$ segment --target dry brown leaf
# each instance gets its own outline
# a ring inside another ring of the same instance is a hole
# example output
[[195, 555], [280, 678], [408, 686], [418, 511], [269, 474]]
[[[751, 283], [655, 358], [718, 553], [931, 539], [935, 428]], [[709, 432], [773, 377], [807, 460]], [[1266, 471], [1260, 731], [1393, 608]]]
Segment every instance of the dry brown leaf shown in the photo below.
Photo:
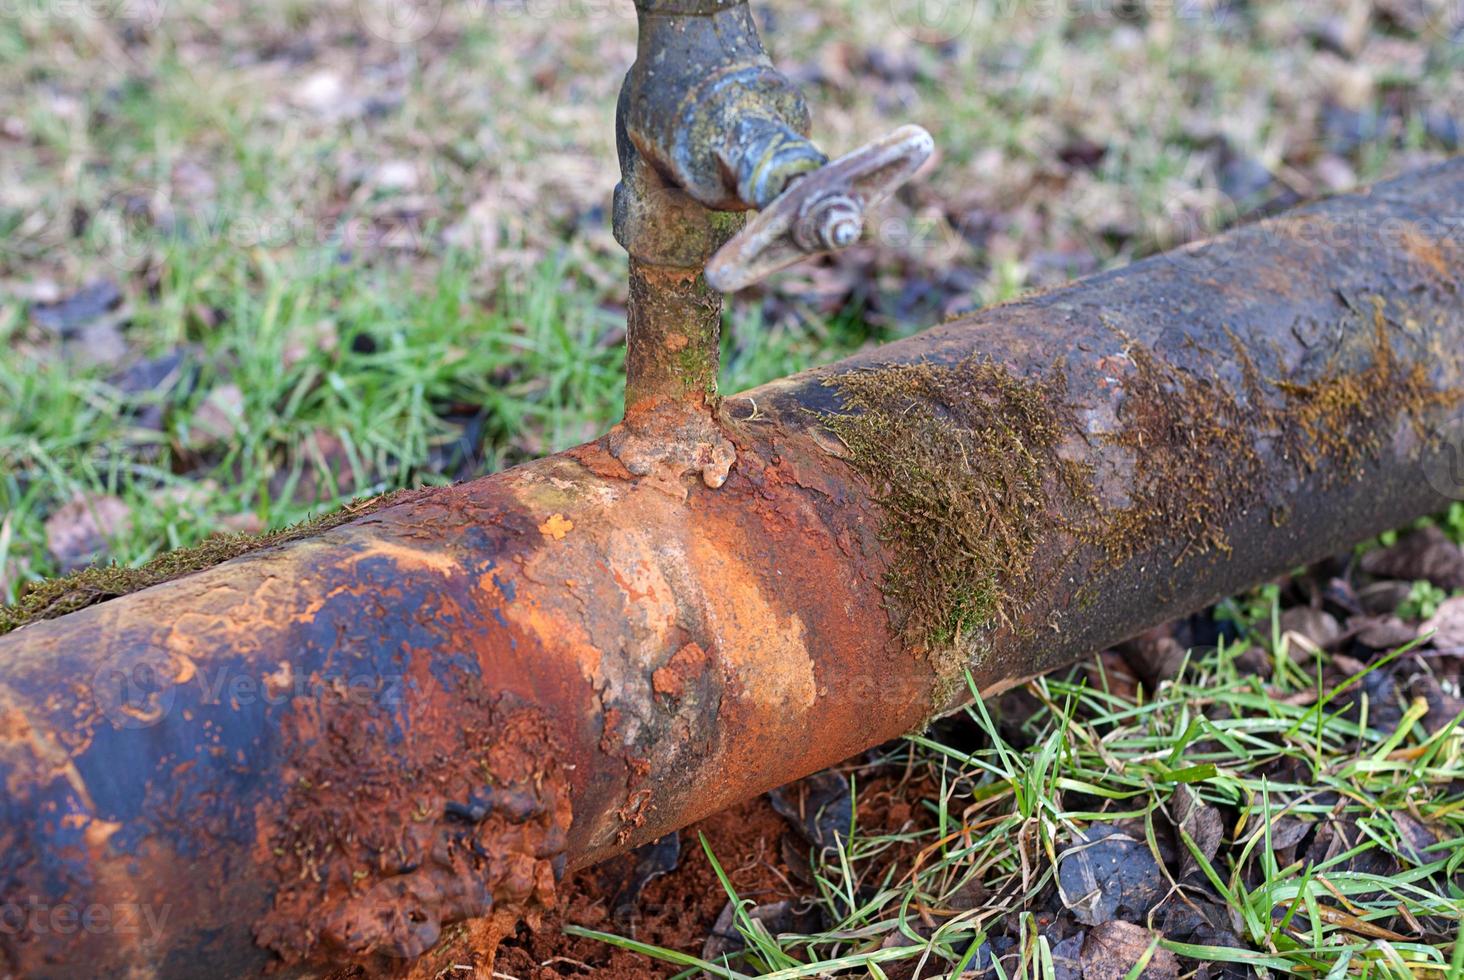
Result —
[[1433, 646], [1439, 649], [1454, 652], [1464, 652], [1464, 597], [1454, 597], [1443, 602], [1435, 615], [1422, 625], [1422, 632], [1435, 632], [1432, 641]]
[[65, 571], [70, 571], [91, 564], [104, 554], [111, 539], [131, 529], [131, 515], [129, 506], [118, 497], [101, 494], [79, 494], [45, 520], [45, 528], [48, 550]]
[[1177, 980], [1180, 974], [1180, 966], [1177, 957], [1171, 952], [1155, 945], [1158, 934], [1135, 924], [1119, 921], [1110, 921], [1094, 927], [1084, 941], [1081, 954], [1083, 980], [1124, 980], [1133, 968], [1148, 955], [1149, 959], [1139, 976], [1143, 980]]

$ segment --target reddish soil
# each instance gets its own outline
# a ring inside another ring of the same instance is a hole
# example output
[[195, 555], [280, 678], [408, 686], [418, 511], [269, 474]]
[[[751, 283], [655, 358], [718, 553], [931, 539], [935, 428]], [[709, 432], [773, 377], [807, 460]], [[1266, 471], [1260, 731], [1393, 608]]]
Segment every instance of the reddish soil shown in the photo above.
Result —
[[[632, 933], [637, 940], [698, 955], [728, 899], [697, 838], [704, 835], [740, 897], [762, 904], [797, 897], [789, 887], [790, 873], [781, 856], [780, 842], [789, 827], [762, 796], [752, 801], [713, 816], [683, 831], [680, 861], [676, 870], [648, 883], [638, 902]], [[493, 971], [520, 980], [552, 980], [593, 975], [604, 980], [637, 980], [674, 975], [680, 968], [659, 964], [639, 955], [563, 934], [560, 927], [567, 922], [600, 931], [622, 933], [610, 918], [610, 901], [618, 881], [596, 867], [572, 875], [561, 889], [560, 911], [547, 916], [536, 931], [523, 926], [500, 947]]]
[[[611, 910], [621, 885], [630, 877], [635, 860], [623, 857], [571, 875], [559, 886], [557, 908], [525, 924], [508, 916], [478, 920], [452, 927], [436, 948], [404, 968], [400, 961], [379, 963], [379, 969], [347, 968], [333, 974], [331, 980], [362, 980], [369, 976], [399, 976], [407, 980], [448, 980], [459, 977], [475, 980], [553, 980], [592, 976], [606, 980], [636, 980], [673, 976], [681, 969], [599, 942], [566, 935], [561, 927], [572, 924], [699, 956], [729, 899], [698, 840], [703, 835], [740, 897], [760, 906], [808, 897], [816, 891], [809, 883], [808, 841], [772, 808], [767, 796], [761, 796], [681, 830], [680, 855], [675, 870], [649, 881], [634, 904], [630, 922], [615, 922]], [[897, 830], [930, 817], [916, 803], [936, 790], [923, 780], [901, 779], [898, 773], [863, 772], [858, 807], [858, 825], [870, 832]], [[888, 861], [910, 860], [914, 848], [910, 845], [892, 848], [883, 858]], [[784, 788], [795, 799], [801, 798], [798, 785]]]

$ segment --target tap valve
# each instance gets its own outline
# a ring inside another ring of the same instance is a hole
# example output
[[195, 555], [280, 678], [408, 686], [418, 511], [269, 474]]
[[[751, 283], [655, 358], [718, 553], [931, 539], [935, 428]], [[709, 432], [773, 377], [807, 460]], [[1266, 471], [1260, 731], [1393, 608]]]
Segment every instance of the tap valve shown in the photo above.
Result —
[[696, 471], [708, 487], [721, 487], [735, 462], [735, 449], [724, 432], [717, 387], [723, 297], [805, 256], [849, 247], [862, 237], [866, 212], [912, 176], [933, 150], [930, 136], [919, 127], [907, 126], [832, 163], [809, 138], [812, 119], [798, 87], [774, 67], [761, 42], [747, 0], [635, 0], [639, 26], [638, 54], [622, 88], [615, 118], [621, 178], [614, 195], [613, 233], [629, 254], [625, 418], [607, 436], [607, 449], [632, 474], [680, 487], [683, 476]]
[[784, 190], [736, 235], [718, 250], [706, 264], [706, 280], [711, 287], [723, 293], [736, 292], [807, 256], [845, 249], [860, 240], [867, 211], [889, 197], [918, 171], [935, 149], [931, 135], [921, 127], [908, 124], [820, 168], [790, 177]]

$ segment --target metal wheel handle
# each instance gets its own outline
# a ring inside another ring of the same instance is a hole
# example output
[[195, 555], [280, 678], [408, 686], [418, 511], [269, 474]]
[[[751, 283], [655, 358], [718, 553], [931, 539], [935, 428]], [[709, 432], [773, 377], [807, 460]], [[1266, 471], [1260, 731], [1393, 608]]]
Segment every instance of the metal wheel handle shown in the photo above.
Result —
[[862, 235], [866, 211], [887, 199], [916, 173], [935, 149], [931, 134], [917, 125], [906, 125], [814, 171], [800, 177], [711, 258], [705, 269], [707, 282], [719, 292], [734, 293], [810, 255], [842, 250], [856, 243]]

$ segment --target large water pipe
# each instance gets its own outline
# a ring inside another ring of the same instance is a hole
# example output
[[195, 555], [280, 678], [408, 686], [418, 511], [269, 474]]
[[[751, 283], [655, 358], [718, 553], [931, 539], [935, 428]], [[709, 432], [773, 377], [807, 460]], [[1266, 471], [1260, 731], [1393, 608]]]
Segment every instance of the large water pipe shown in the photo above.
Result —
[[1464, 393], [1464, 160], [1457, 160], [1065, 287], [1009, 303], [724, 400], [717, 419], [737, 456], [725, 485], [711, 490], [696, 474], [632, 477], [600, 442], [455, 487], [420, 492], [315, 537], [268, 549], [0, 637], [0, 975], [242, 977], [268, 966], [308, 974], [334, 962], [408, 962], [457, 920], [534, 914], [552, 903], [558, 877], [910, 730], [966, 697], [965, 670], [987, 694], [1014, 685], [1235, 591], [1435, 510], [1463, 492], [1439, 465], [1460, 449], [1439, 435]]

